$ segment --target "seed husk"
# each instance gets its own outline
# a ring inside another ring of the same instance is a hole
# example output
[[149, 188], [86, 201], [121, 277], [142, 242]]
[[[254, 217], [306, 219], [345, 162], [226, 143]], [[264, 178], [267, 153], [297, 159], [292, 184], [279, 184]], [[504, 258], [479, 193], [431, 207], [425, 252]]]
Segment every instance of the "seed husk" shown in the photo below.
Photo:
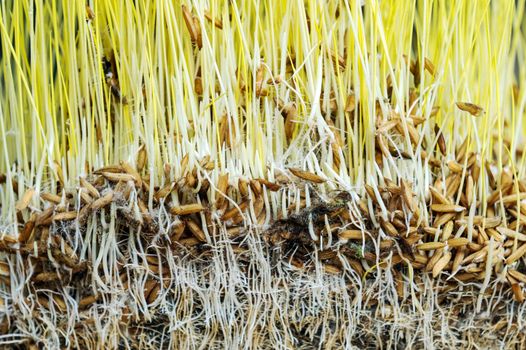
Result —
[[62, 200], [62, 197], [55, 194], [53, 194], [45, 192], [46, 193], [41, 193], [40, 197], [44, 200], [55, 204], [60, 204]]
[[304, 180], [315, 183], [324, 183], [326, 180], [320, 176], [313, 173], [295, 168], [288, 168], [289, 171], [296, 176]]
[[341, 240], [361, 240], [364, 236], [365, 238], [369, 237], [360, 230], [354, 230], [350, 229], [352, 230], [347, 230], [341, 231], [338, 235]]
[[483, 108], [475, 104], [468, 102], [456, 102], [456, 105], [460, 110], [465, 111], [476, 117], [480, 116], [483, 112]]
[[81, 299], [79, 302], [78, 307], [79, 305], [79, 309], [84, 309], [90, 305], [94, 303], [99, 299], [100, 295], [96, 294], [97, 295], [90, 295]]
[[275, 192], [279, 190], [281, 187], [281, 186], [275, 183], [269, 181], [265, 179], [259, 178], [255, 180], [257, 180], [258, 181], [268, 189], [271, 191]]
[[190, 34], [191, 39], [192, 43], [194, 43], [200, 50], [202, 47], [202, 39], [199, 25], [195, 22], [194, 18], [188, 9], [185, 5], [182, 5], [183, 17], [187, 28]]
[[132, 167], [129, 163], [125, 161], [121, 161], [120, 164], [124, 171], [133, 178], [138, 187], [140, 187], [142, 184], [142, 180], [139, 174], [136, 170], [136, 169]]
[[451, 204], [432, 204], [431, 206], [431, 210], [441, 213], [459, 213], [467, 209], [463, 206]]
[[461, 237], [457, 238], [452, 238], [448, 240], [447, 241], [447, 245], [452, 248], [462, 247], [467, 245], [469, 243], [469, 239]]
[[226, 221], [232, 219], [237, 216], [240, 215], [240, 217], [243, 213], [248, 207], [249, 201], [244, 201], [237, 206], [239, 207], [234, 207], [225, 212], [221, 218], [222, 221]]
[[81, 187], [85, 188], [91, 196], [95, 198], [99, 198], [100, 196], [100, 194], [98, 190], [89, 182], [84, 178], [82, 176], [80, 179], [80, 183]]
[[509, 255], [505, 261], [507, 265], [511, 265], [512, 264], [526, 254], [526, 243], [524, 243], [518, 248], [510, 255]]
[[113, 191], [108, 191], [105, 195], [94, 201], [91, 205], [91, 209], [96, 210], [103, 208], [110, 204], [112, 202], [114, 194]]
[[193, 203], [195, 204], [190, 204], [173, 207], [169, 210], [173, 215], [177, 215], [182, 216], [188, 215], [201, 212], [205, 209], [202, 205], [198, 203]]
[[516, 239], [520, 241], [526, 241], [526, 235], [511, 229], [504, 227], [497, 227], [496, 229], [500, 234]]
[[54, 215], [52, 220], [55, 221], [69, 221], [77, 218], [77, 211], [67, 211], [69, 212], [64, 212], [58, 213]]
[[228, 173], [224, 173], [219, 176], [217, 187], [216, 200], [215, 206], [217, 210], [218, 209], [222, 208], [222, 207], [225, 202], [225, 195], [227, 195], [228, 183], [229, 176]]
[[190, 219], [186, 222], [187, 226], [192, 233], [198, 240], [202, 242], [206, 242], [206, 237], [204, 231], [202, 230], [200, 225], [195, 222], [195, 221]]
[[102, 175], [109, 181], [117, 183], [122, 181], [123, 182], [133, 181], [135, 180], [134, 176], [129, 174], [123, 173], [102, 172]]
[[422, 243], [417, 245], [416, 248], [419, 250], [427, 251], [439, 249], [444, 248], [446, 244], [443, 242], [425, 242], [427, 243]]
[[154, 194], [154, 198], [157, 200], [159, 200], [165, 198], [171, 193], [175, 186], [175, 183], [169, 183], [160, 189]]
[[512, 291], [514, 295], [514, 300], [520, 303], [522, 303], [525, 299], [525, 297], [523, 293], [522, 288], [518, 283], [513, 283], [511, 286]]
[[525, 283], [526, 283], [526, 275], [518, 271], [513, 269], [509, 269], [507, 272], [509, 275], [518, 281]]
[[210, 22], [213, 23], [214, 26], [219, 29], [223, 29], [223, 24], [221, 20], [213, 17], [211, 13], [209, 11], [205, 10], [204, 13], [205, 18]]
[[21, 211], [27, 208], [32, 198], [35, 193], [35, 190], [31, 188], [29, 188], [23, 195], [20, 200], [16, 203], [15, 208], [16, 211]]
[[444, 254], [436, 263], [433, 267], [432, 274], [435, 278], [442, 272], [451, 259], [452, 255], [449, 251], [448, 253]]

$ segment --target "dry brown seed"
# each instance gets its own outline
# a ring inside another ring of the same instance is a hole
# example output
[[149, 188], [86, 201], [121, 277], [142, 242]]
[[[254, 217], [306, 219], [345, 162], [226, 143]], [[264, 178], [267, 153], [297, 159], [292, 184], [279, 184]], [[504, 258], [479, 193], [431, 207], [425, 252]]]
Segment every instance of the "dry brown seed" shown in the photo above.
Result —
[[103, 172], [102, 175], [108, 180], [116, 183], [120, 181], [124, 182], [133, 181], [135, 180], [133, 175], [122, 173], [115, 173]]
[[[457, 149], [456, 154], [456, 158], [455, 158], [458, 163], [464, 163], [465, 158], [467, 150], [468, 144], [468, 138], [466, 137], [463, 142]], [[472, 164], [468, 164], [468, 166], [470, 165]]]
[[435, 74], [435, 68], [433, 64], [428, 58], [424, 58], [424, 69], [428, 71], [430, 75], [434, 76]]
[[451, 235], [453, 231], [454, 225], [453, 221], [448, 221], [450, 222], [447, 222], [443, 230], [442, 235], [442, 239], [443, 241], [448, 240]]
[[456, 173], [462, 173], [463, 169], [464, 169], [462, 165], [453, 160], [451, 160], [447, 162], [447, 165], [450, 171]]
[[439, 249], [443, 248], [447, 245], [443, 242], [427, 242], [425, 243], [419, 244], [415, 247], [419, 250], [427, 251]]
[[0, 261], [0, 276], [9, 277], [10, 275], [10, 268], [8, 263]]
[[438, 126], [439, 125], [435, 125], [435, 134], [439, 135], [438, 136], [438, 140], [437, 141], [438, 147], [443, 155], [447, 155], [446, 140], [444, 139], [444, 135]]
[[261, 64], [256, 71], [255, 92], [257, 97], [261, 96], [262, 86], [264, 79], [265, 69], [264, 65]]
[[451, 259], [452, 255], [450, 252], [449, 252], [444, 255], [437, 261], [433, 267], [432, 274], [435, 278], [442, 272]]
[[137, 165], [137, 171], [140, 172], [143, 170], [146, 164], [147, 156], [145, 145], [143, 143], [139, 149], [138, 151], [136, 163]]
[[341, 272], [341, 270], [338, 266], [330, 264], [323, 264], [323, 265], [325, 272], [332, 274], [337, 274]]
[[522, 193], [517, 193], [509, 195], [502, 197], [502, 199], [498, 202], [501, 202], [506, 205], [507, 204], [515, 204], [519, 201], [526, 199], [526, 192], [520, 192]]
[[88, 194], [87, 190], [81, 188], [80, 191], [80, 195], [81, 201], [85, 204], [90, 204], [93, 200], [89, 194]]
[[161, 285], [158, 282], [152, 289], [150, 293], [148, 294], [147, 301], [148, 304], [152, 304], [157, 298], [160, 292]]
[[79, 307], [79, 309], [84, 309], [90, 305], [94, 303], [98, 300], [99, 296], [100, 295], [92, 295], [85, 297], [80, 300], [78, 305]]
[[360, 230], [354, 229], [350, 229], [352, 230], [347, 230], [341, 231], [338, 235], [340, 240], [361, 240], [362, 238], [366, 238], [367, 240], [368, 235], [367, 235], [363, 232]]
[[455, 255], [451, 270], [452, 272], [456, 272], [459, 269], [462, 262], [464, 260], [466, 248], [461, 247], [461, 248], [458, 249], [456, 254]]
[[452, 238], [448, 240], [447, 241], [447, 245], [452, 248], [463, 247], [469, 244], [469, 239], [461, 237], [457, 238]]
[[181, 216], [188, 215], [200, 212], [204, 210], [205, 209], [201, 204], [197, 203], [192, 203], [194, 204], [180, 205], [182, 206], [172, 207], [169, 211], [174, 215], [179, 215]]
[[97, 210], [101, 208], [105, 207], [112, 202], [114, 194], [113, 191], [108, 191], [105, 195], [96, 200], [91, 204], [91, 208], [94, 210]]
[[492, 237], [498, 242], [502, 242], [504, 238], [503, 237], [503, 236], [498, 233], [499, 232], [492, 228], [487, 228], [486, 231], [490, 237]]
[[54, 302], [56, 303], [60, 311], [65, 311], [67, 310], [67, 306], [63, 298], [58, 295], [54, 294], [53, 297]]
[[320, 176], [310, 172], [301, 170], [296, 168], [288, 168], [289, 171], [296, 176], [304, 180], [311, 182], [318, 183], [322, 183], [326, 181], [325, 179]]
[[465, 191], [466, 200], [469, 206], [470, 205], [471, 205], [473, 201], [473, 191], [474, 183], [473, 178], [470, 174], [467, 178], [467, 181]]
[[428, 260], [429, 260], [427, 256], [419, 253], [415, 253], [414, 255], [415, 259], [415, 262], [417, 262], [421, 264], [427, 264]]
[[175, 182], [174, 184], [173, 182], [168, 184], [167, 185], [160, 189], [154, 194], [154, 198], [159, 201], [160, 199], [165, 198], [170, 194], [175, 186]]
[[123, 172], [124, 171], [120, 165], [110, 165], [97, 169], [98, 170], [94, 171], [94, 174], [100, 175], [104, 173], [109, 173], [118, 174]]
[[50, 282], [60, 280], [60, 276], [55, 272], [41, 272], [33, 277], [32, 280], [32, 281], [36, 283], [45, 282]]
[[278, 100], [278, 107], [281, 109], [281, 113], [284, 119], [284, 131], [288, 142], [292, 139], [294, 130], [298, 115], [297, 109], [293, 103], [289, 103], [285, 105], [282, 101]]
[[202, 47], [202, 39], [200, 31], [200, 27], [196, 24], [192, 15], [185, 5], [182, 5], [183, 17], [187, 28], [190, 34], [191, 39], [192, 43], [194, 43], [200, 50]]
[[92, 11], [91, 7], [86, 5], [86, 15], [89, 20], [93, 20], [95, 18], [95, 14], [93, 10]]
[[444, 249], [438, 249], [437, 251], [436, 249], [432, 256], [428, 261], [425, 268], [425, 271], [432, 271], [433, 268], [437, 262], [442, 256], [444, 252]]
[[429, 188], [433, 198], [433, 201], [438, 203], [439, 204], [450, 204], [450, 202], [439, 190], [432, 186], [429, 187]]
[[502, 227], [497, 227], [496, 229], [499, 233], [508, 237], [511, 237], [520, 241], [526, 241], [526, 235], [515, 231], [508, 228]]
[[48, 193], [42, 193], [40, 196], [42, 200], [44, 200], [55, 204], [59, 204], [62, 200], [63, 199], [59, 196], [54, 194]]
[[185, 226], [186, 228], [186, 223], [183, 221], [179, 221], [175, 223], [174, 223], [171, 229], [170, 234], [170, 238], [172, 242], [174, 242], [179, 241], [179, 240], [184, 232]]
[[23, 230], [19, 233], [19, 239], [18, 239], [20, 243], [24, 243], [28, 241], [31, 236], [35, 226], [36, 215], [34, 214], [33, 214], [30, 219], [30, 220], [25, 223], [24, 226]]
[[399, 235], [398, 231], [394, 226], [393, 224], [388, 221], [381, 219], [381, 226], [387, 234], [391, 235], [392, 236], [397, 236]]
[[511, 285], [511, 288], [514, 295], [514, 300], [518, 302], [523, 302], [525, 299], [522, 289], [522, 287], [517, 283], [515, 283]]
[[406, 123], [407, 128], [408, 132], [411, 142], [413, 145], [417, 145], [420, 137], [418, 132], [415, 127], [411, 124], [410, 123]]
[[192, 233], [198, 240], [202, 242], [206, 242], [206, 237], [204, 231], [202, 230], [200, 225], [198, 224], [193, 220], [187, 220], [187, 226]]
[[15, 207], [16, 211], [21, 211], [27, 208], [34, 194], [35, 194], [35, 190], [31, 188], [29, 188], [23, 195], [20, 200], [16, 203]]
[[424, 227], [423, 230], [426, 234], [434, 236], [438, 233], [436, 232], [438, 232], [442, 231], [435, 227]]
[[192, 172], [189, 172], [186, 174], [185, 181], [186, 186], [191, 187], [189, 188], [194, 188], [197, 183], [196, 177], [194, 176]]
[[435, 227], [438, 227], [443, 225], [454, 218], [457, 214], [458, 213], [443, 213], [437, 217], [433, 223], [434, 228]]
[[228, 173], [224, 173], [224, 174], [219, 175], [217, 187], [216, 198], [215, 208], [220, 210], [223, 206], [225, 202], [225, 196], [227, 195], [228, 187], [228, 181], [229, 177]]
[[507, 265], [509, 265], [513, 263], [517, 260], [521, 258], [526, 252], [526, 243], [524, 243], [518, 248], [510, 255], [507, 257], [506, 261], [505, 261]]
[[422, 239], [423, 235], [419, 234], [412, 234], [405, 239], [405, 240], [408, 245], [413, 246], [417, 242]]
[[479, 106], [472, 103], [466, 102], [456, 102], [456, 105], [460, 110], [465, 111], [476, 117], [480, 116], [483, 112], [483, 108]]
[[100, 196], [100, 194], [98, 190], [89, 182], [84, 178], [82, 177], [80, 177], [80, 183], [81, 187], [85, 188], [91, 196], [95, 198], [99, 198]]
[[388, 146], [387, 146], [385, 141], [383, 135], [379, 134], [377, 135], [376, 136], [376, 142], [378, 145], [383, 156], [387, 158], [391, 157], [390, 156], [390, 152]]
[[436, 212], [443, 213], [459, 213], [465, 210], [466, 210], [466, 208], [462, 206], [451, 204], [431, 204], [431, 209]]
[[221, 218], [222, 221], [226, 221], [231, 219], [239, 215], [242, 216], [243, 212], [244, 213], [248, 206], [249, 202], [250, 201], [246, 200], [239, 204], [238, 207], [234, 207], [229, 210], [225, 212]]
[[59, 162], [55, 160], [54, 162], [55, 166], [56, 173], [59, 181], [62, 187], [64, 186], [64, 178], [62, 168]]
[[507, 272], [509, 275], [518, 281], [525, 283], [526, 283], [526, 275], [518, 271], [513, 269], [509, 269]]
[[219, 29], [223, 29], [223, 25], [221, 20], [213, 17], [211, 13], [209, 11], [205, 10], [204, 13], [205, 18], [210, 22], [214, 24], [215, 27]]
[[262, 193], [262, 188], [260, 182], [259, 182], [255, 180], [250, 180], [250, 187], [252, 190], [253, 194], [257, 197], [259, 197]]
[[[472, 242], [471, 242], [466, 246], [472, 251], [480, 251], [478, 250], [482, 249], [483, 245]], [[474, 234], [473, 237], [475, 238], [479, 238], [477, 237], [479, 236]], [[473, 231], [474, 233], [477, 231]]]
[[488, 252], [488, 246], [486, 246], [476, 251], [465, 258], [462, 263], [464, 264], [468, 264], [472, 262], [480, 262], [484, 260]]
[[262, 185], [263, 185], [269, 190], [274, 192], [278, 191], [281, 187], [281, 186], [275, 183], [269, 181], [265, 179], [259, 178], [255, 180], [259, 181]]
[[399, 120], [390, 120], [381, 122], [380, 123], [376, 129], [376, 133], [379, 134], [384, 134], [386, 133], [398, 125]]
[[69, 212], [65, 212], [59, 213], [54, 215], [52, 220], [55, 221], [67, 221], [72, 220], [77, 218], [77, 212], [75, 211], [67, 211]]
[[491, 193], [489, 197], [487, 198], [487, 202], [489, 205], [493, 204], [504, 194], [508, 192], [508, 191], [512, 186], [512, 184], [508, 184], [503, 186]]
[[234, 238], [238, 236], [239, 236], [242, 231], [243, 228], [239, 226], [235, 227], [231, 227], [227, 229], [227, 236], [230, 238]]
[[134, 180], [138, 187], [140, 187], [142, 184], [142, 180], [139, 174], [129, 163], [125, 161], [121, 161], [120, 164], [124, 171], [128, 174], [132, 176]]
[[248, 188], [248, 182], [241, 178], [239, 178], [238, 181], [238, 189], [241, 195], [244, 197], [248, 196], [249, 193]]
[[411, 187], [405, 180], [401, 180], [401, 183], [402, 197], [404, 201], [408, 208], [412, 211], [414, 210], [413, 197]]
[[461, 174], [457, 174], [453, 176], [452, 175], [451, 179], [447, 185], [446, 192], [446, 196], [451, 197], [456, 196], [458, 190], [459, 190], [461, 179]]

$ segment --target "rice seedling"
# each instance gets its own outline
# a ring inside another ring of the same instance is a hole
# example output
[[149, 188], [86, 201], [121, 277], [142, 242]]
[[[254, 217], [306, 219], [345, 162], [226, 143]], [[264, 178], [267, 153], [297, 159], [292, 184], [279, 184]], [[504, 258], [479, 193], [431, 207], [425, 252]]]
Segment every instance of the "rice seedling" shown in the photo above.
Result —
[[67, 4], [54, 1], [7, 0], [0, 3], [0, 345], [15, 348], [221, 348], [304, 349], [323, 348], [520, 348], [524, 342], [524, 290], [526, 282], [526, 165], [524, 111], [524, 3], [515, 1], [403, 0], [258, 2], [254, 1], [92, 1]]

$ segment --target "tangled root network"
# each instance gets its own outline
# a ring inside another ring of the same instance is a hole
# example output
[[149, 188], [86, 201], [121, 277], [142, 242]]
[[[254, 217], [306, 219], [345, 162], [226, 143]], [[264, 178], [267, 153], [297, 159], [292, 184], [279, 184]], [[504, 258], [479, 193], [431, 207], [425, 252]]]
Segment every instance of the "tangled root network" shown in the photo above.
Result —
[[521, 82], [526, 82], [523, 1], [428, 0], [307, 1], [95, 1], [67, 3], [39, 0], [4, 0], [0, 6], [0, 347], [11, 349], [503, 349], [525, 348], [526, 220], [526, 165], [524, 113], [526, 98]]

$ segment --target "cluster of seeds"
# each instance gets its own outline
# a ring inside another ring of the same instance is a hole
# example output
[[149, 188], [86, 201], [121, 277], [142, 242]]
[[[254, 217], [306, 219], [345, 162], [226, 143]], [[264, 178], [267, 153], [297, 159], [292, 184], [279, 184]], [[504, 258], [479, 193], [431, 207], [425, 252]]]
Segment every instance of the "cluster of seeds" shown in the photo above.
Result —
[[[241, 255], [248, 253], [243, 236], [253, 228], [260, 230], [262, 239], [271, 249], [269, 259], [281, 261], [294, 269], [313, 270], [321, 264], [325, 272], [338, 275], [357, 274], [361, 279], [373, 278], [375, 269], [390, 268], [395, 277], [398, 298], [407, 298], [408, 288], [405, 277], [408, 267], [447, 281], [450, 287], [478, 281], [485, 290], [508, 284], [515, 300], [522, 302], [524, 298], [526, 240], [522, 215], [526, 215], [526, 183], [515, 179], [505, 170], [498, 182], [489, 165], [483, 173], [478, 155], [467, 151], [465, 142], [443, 169], [447, 175], [437, 177], [423, 198], [417, 198], [409, 180], [396, 182], [384, 177], [378, 186], [366, 185], [362, 195], [343, 191], [324, 194], [325, 177], [300, 169], [288, 168], [276, 175], [274, 180], [234, 178], [223, 172], [213, 182], [214, 164], [207, 156], [193, 167], [189, 167], [187, 156], [180, 166], [184, 175], [177, 179], [171, 178], [172, 166], [165, 165], [166, 181], [162, 186], [152, 186], [145, 170], [146, 152], [142, 147], [133, 166], [126, 162], [98, 169], [87, 178], [81, 177], [76, 189], [63, 188], [57, 193], [37, 193], [32, 189], [24, 190], [16, 206], [18, 217], [18, 234], [3, 233], [0, 248], [7, 258], [1, 265], [1, 281], [8, 286], [15, 270], [22, 268], [29, 281], [18, 306], [30, 303], [37, 309], [51, 309], [64, 313], [68, 310], [67, 302], [74, 304], [81, 312], [103, 300], [104, 291], [97, 291], [90, 287], [97, 266], [82, 249], [75, 232], [85, 233], [89, 223], [116, 220], [121, 224], [120, 232], [114, 233], [123, 248], [132, 231], [136, 231], [146, 252], [157, 252], [145, 255], [148, 277], [143, 281], [146, 304], [153, 305], [162, 291], [170, 286], [170, 257], [188, 253], [197, 259], [214, 247], [214, 242], [221, 237], [230, 240], [235, 252]], [[126, 269], [134, 254], [124, 248], [117, 260], [120, 286], [124, 291], [129, 287], [130, 272]], [[492, 189], [483, 202], [477, 198], [477, 188], [484, 173]], [[400, 119], [386, 122], [392, 127], [380, 127], [378, 138], [390, 131], [389, 139], [395, 138]], [[126, 306], [122, 323], [130, 322], [130, 315], [140, 318], [132, 306]], [[436, 158], [429, 157], [431, 166], [440, 167], [443, 161], [437, 152]], [[7, 333], [10, 322], [5, 317], [1, 328]], [[102, 248], [104, 238], [97, 231], [95, 236]], [[272, 197], [284, 200], [273, 208]], [[73, 288], [64, 296], [63, 287]]]

